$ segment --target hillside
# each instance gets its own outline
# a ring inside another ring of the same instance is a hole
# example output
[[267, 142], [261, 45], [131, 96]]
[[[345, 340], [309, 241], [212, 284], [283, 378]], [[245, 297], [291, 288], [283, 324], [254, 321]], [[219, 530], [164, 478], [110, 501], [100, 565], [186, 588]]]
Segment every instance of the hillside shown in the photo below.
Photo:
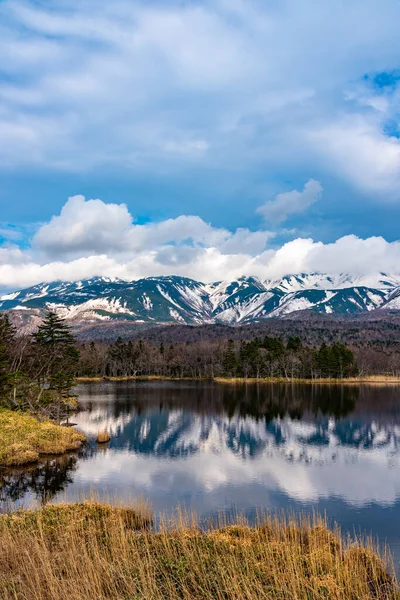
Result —
[[313, 273], [286, 276], [278, 280], [263, 280], [253, 277], [243, 277], [236, 280], [204, 284], [191, 279], [176, 276], [164, 277], [153, 277], [132, 281], [101, 277], [75, 282], [55, 282], [38, 285], [0, 297], [0, 310], [10, 311], [13, 319], [20, 327], [34, 328], [45, 309], [51, 309], [69, 320], [73, 326], [81, 330], [101, 326], [104, 331], [110, 328], [147, 329], [155, 325], [177, 324], [190, 325], [221, 324], [234, 326], [261, 323], [267, 319], [287, 319], [294, 315], [309, 318], [314, 314], [350, 317], [373, 315], [377, 317], [400, 309], [400, 275], [378, 274], [374, 276], [353, 277], [347, 274], [333, 275]]

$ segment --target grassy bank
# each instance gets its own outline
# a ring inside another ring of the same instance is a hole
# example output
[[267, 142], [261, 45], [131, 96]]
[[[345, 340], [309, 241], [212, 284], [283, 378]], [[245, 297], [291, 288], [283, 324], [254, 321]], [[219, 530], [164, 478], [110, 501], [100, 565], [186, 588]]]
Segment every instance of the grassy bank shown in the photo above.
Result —
[[68, 427], [62, 427], [48, 421], [42, 422], [30, 415], [7, 410], [0, 409], [0, 467], [24, 465], [37, 462], [42, 454], [57, 455], [70, 451], [78, 449], [85, 439], [83, 435]]
[[400, 377], [389, 376], [385, 375], [373, 375], [369, 376], [365, 376], [344, 378], [339, 379], [333, 378], [323, 378], [313, 379], [295, 378], [291, 379], [270, 377], [266, 378], [224, 378], [220, 377], [214, 378], [214, 382], [229, 384], [241, 384], [262, 383], [269, 384], [273, 383], [286, 384], [290, 383], [297, 384], [322, 385], [326, 384], [347, 385], [367, 384], [372, 385], [400, 385]]
[[294, 600], [367, 600], [378, 599], [395, 600], [400, 598], [396, 582], [388, 574], [387, 565], [368, 547], [343, 542], [339, 532], [330, 532], [323, 521], [286, 521], [282, 519], [266, 519], [253, 529], [242, 523], [203, 531], [193, 523], [188, 526], [182, 520], [168, 525], [156, 534], [145, 527], [149, 524], [148, 515], [139, 509], [112, 508], [94, 503], [71, 506], [46, 507], [37, 511], [0, 516], [0, 597], [4, 600], [140, 600], [192, 599], [257, 600], [267, 599]]
[[79, 383], [104, 382], [102, 381], [206, 381], [210, 381], [210, 378], [190, 377], [170, 377], [158, 375], [142, 375], [138, 376], [124, 376], [102, 377], [87, 377], [85, 376], [77, 377], [76, 380]]
[[[327, 378], [311, 379], [297, 378], [289, 379], [278, 377], [254, 378], [243, 378], [239, 377], [235, 378], [215, 377], [212, 381], [219, 383], [232, 384], [238, 384], [261, 383], [269, 384], [274, 383], [284, 384], [291, 383], [316, 385], [321, 384], [343, 384], [400, 385], [400, 377], [385, 375], [369, 375], [357, 377], [341, 378], [343, 379]], [[106, 381], [202, 381], [211, 381], [210, 379], [200, 378], [178, 378], [153, 375], [151, 376], [137, 376], [115, 377], [104, 378], [100, 377], [77, 377], [78, 383], [86, 383]]]

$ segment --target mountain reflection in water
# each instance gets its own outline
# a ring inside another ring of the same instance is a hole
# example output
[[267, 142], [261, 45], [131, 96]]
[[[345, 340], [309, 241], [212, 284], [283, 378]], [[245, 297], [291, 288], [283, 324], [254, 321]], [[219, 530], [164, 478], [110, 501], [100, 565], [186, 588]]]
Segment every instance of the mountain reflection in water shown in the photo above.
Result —
[[[205, 517], [216, 514], [221, 510], [241, 510], [252, 516], [257, 510], [284, 509], [307, 511], [311, 509], [322, 511], [349, 530], [361, 528], [388, 540], [396, 551], [400, 537], [400, 387], [302, 385], [235, 385], [198, 382], [106, 382], [81, 385], [77, 389], [83, 410], [73, 419], [87, 435], [88, 444], [79, 454], [45, 461], [37, 467], [23, 470], [0, 472], [0, 500], [4, 502], [24, 503], [71, 498], [95, 492], [110, 499], [116, 497], [125, 500], [141, 495], [150, 500], [155, 510], [171, 512], [179, 503]], [[111, 434], [110, 444], [98, 446], [95, 441], [97, 431], [105, 429]]]

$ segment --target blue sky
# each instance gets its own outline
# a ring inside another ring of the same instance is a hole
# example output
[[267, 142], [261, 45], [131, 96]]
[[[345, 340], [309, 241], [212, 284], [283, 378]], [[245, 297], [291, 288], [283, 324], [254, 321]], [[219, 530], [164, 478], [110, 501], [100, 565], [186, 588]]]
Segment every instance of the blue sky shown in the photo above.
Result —
[[[18, 287], [67, 274], [71, 279], [103, 273], [135, 278], [173, 272], [195, 277], [220, 279], [253, 273], [267, 279], [295, 269], [399, 270], [400, 166], [400, 4], [397, 0], [286, 0], [140, 1], [2, 0], [0, 8], [0, 287]], [[107, 229], [110, 210], [115, 217], [114, 230], [95, 232], [94, 227]], [[351, 259], [360, 250], [365, 260]]]

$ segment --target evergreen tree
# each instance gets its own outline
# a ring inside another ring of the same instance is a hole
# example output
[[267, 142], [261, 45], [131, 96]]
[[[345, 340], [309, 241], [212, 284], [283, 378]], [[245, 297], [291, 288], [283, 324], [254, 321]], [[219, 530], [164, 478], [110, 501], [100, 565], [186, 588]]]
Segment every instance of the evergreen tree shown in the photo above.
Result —
[[302, 343], [300, 337], [297, 336], [295, 337], [290, 336], [287, 343], [287, 350], [290, 351], [295, 352], [299, 352], [302, 347]]
[[276, 338], [264, 337], [263, 347], [269, 352], [270, 359], [274, 359], [281, 358], [285, 353], [285, 348], [284, 344], [280, 338]]
[[234, 346], [234, 341], [229, 339], [226, 350], [224, 354], [222, 364], [224, 372], [227, 375], [233, 377], [237, 376], [238, 369], [240, 368], [240, 364], [237, 357]]
[[332, 351], [332, 359], [334, 366], [335, 373], [335, 377], [339, 378], [348, 377], [352, 375], [356, 374], [357, 369], [355, 364], [353, 352], [343, 344], [337, 342], [333, 344], [331, 351]]
[[53, 311], [49, 311], [38, 328], [38, 331], [33, 336], [34, 340], [43, 348], [47, 348], [54, 351], [55, 348], [59, 348], [72, 347], [76, 345], [76, 341], [71, 331], [70, 327], [66, 324], [65, 320], [60, 317]]
[[52, 416], [60, 418], [69, 408], [73, 399], [71, 391], [79, 361], [79, 351], [74, 337], [70, 328], [63, 319], [59, 317], [53, 311], [49, 311], [37, 331], [33, 336], [38, 377], [40, 389], [39, 400], [43, 400]]
[[316, 360], [317, 366], [320, 372], [320, 377], [331, 377], [332, 366], [331, 361], [331, 354], [330, 350], [327, 345], [323, 343], [316, 355]]
[[14, 341], [15, 334], [15, 330], [9, 321], [7, 315], [3, 314], [0, 317], [0, 401], [5, 400], [12, 388], [14, 376], [13, 375], [11, 363], [11, 347]]
[[320, 372], [321, 377], [326, 377], [341, 378], [350, 376], [356, 374], [357, 370], [354, 358], [353, 352], [343, 344], [337, 342], [330, 346], [323, 344], [317, 353], [316, 358], [317, 365]]

